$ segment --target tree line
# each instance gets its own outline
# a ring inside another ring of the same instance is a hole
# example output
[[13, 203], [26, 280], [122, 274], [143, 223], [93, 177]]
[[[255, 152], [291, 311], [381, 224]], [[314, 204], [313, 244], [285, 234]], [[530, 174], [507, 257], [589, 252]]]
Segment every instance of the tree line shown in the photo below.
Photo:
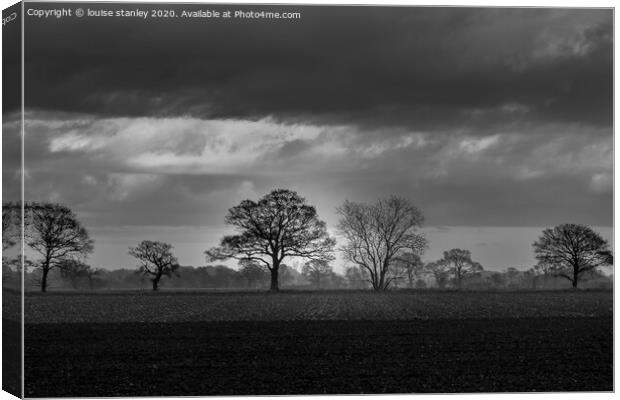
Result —
[[[520, 290], [565, 289], [571, 287], [570, 282], [563, 278], [531, 268], [527, 270], [512, 267], [499, 271], [483, 271], [479, 273], [465, 275], [458, 287], [451, 272], [447, 271], [436, 278], [434, 271], [429, 268], [433, 262], [422, 263], [410, 276], [406, 270], [396, 269], [390, 288], [394, 290], [417, 290], [452, 289], [475, 290]], [[256, 265], [231, 267], [219, 264], [204, 266], [180, 266], [174, 275], [174, 279], [162, 279], [159, 283], [159, 287], [170, 289], [186, 289], [244, 291], [261, 291], [270, 289], [270, 272]], [[149, 276], [141, 274], [136, 268], [93, 268], [86, 264], [71, 263], [60, 268], [51, 270], [47, 278], [47, 290], [152, 290], [152, 282]], [[372, 288], [364, 272], [357, 267], [349, 266], [341, 273], [333, 270], [330, 265], [317, 271], [308, 268], [307, 264], [290, 266], [285, 264], [280, 267], [279, 281], [282, 288], [288, 290], [367, 290]], [[580, 287], [604, 289], [612, 288], [613, 279], [594, 270], [583, 275], [580, 281]], [[41, 270], [35, 267], [31, 261], [26, 259], [25, 284], [27, 290], [41, 290]], [[13, 283], [20, 288], [19, 259], [8, 260], [3, 271], [3, 281], [5, 286]]]
[[[348, 201], [336, 209], [339, 219], [336, 229], [343, 241], [338, 248], [336, 239], [328, 233], [326, 223], [318, 217], [316, 209], [293, 190], [277, 189], [257, 200], [246, 200], [229, 209], [224, 221], [236, 229], [236, 234], [224, 236], [218, 245], [205, 251], [206, 261], [210, 263], [233, 259], [239, 263], [238, 277], [263, 284], [268, 279], [269, 291], [279, 291], [282, 271], [296, 271], [310, 287], [351, 288], [371, 288], [377, 292], [396, 287], [419, 287], [431, 277], [437, 287], [461, 288], [476, 280], [497, 286], [502, 278], [495, 273], [485, 273], [483, 266], [474, 260], [469, 250], [453, 249], [445, 251], [441, 259], [424, 263], [421, 258], [428, 247], [428, 241], [420, 231], [424, 220], [422, 212], [407, 199], [396, 196], [382, 198], [371, 204]], [[23, 214], [24, 243], [41, 257], [35, 261], [23, 260], [23, 264], [39, 271], [41, 291], [46, 291], [48, 275], [56, 269], [65, 280], [78, 279], [92, 282], [105, 273], [91, 268], [85, 261], [93, 249], [94, 243], [74, 212], [59, 203], [3, 203], [3, 250], [15, 246], [19, 241]], [[587, 275], [594, 276], [600, 266], [613, 265], [613, 257], [607, 242], [589, 227], [577, 224], [564, 224], [544, 230], [532, 246], [538, 263], [527, 273], [534, 277], [542, 275], [565, 279], [575, 288]], [[136, 274], [149, 280], [152, 290], [157, 290], [163, 277], [180, 277], [181, 268], [170, 244], [156, 241], [145, 240], [127, 250], [138, 262]], [[344, 276], [334, 273], [332, 265], [338, 250], [348, 265]], [[300, 271], [290, 267], [285, 262], [300, 262], [304, 263]], [[21, 259], [12, 261], [12, 265], [22, 265]]]

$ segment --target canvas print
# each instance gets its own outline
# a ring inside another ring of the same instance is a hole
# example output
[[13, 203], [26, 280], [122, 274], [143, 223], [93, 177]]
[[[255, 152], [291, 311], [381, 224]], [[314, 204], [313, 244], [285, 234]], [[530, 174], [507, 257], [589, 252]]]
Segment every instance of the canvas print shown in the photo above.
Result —
[[420, 6], [91, 2], [24, 2], [3, 11], [2, 221], [3, 389], [18, 397], [208, 396], [613, 391], [613, 8], [427, 7]]

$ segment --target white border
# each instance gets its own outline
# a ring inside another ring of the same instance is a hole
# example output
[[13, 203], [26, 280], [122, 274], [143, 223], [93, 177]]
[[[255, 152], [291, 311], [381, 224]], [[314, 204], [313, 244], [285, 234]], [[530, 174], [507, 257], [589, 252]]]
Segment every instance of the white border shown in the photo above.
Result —
[[[542, 0], [510, 1], [498, 0], [494, 1], [484, 0], [449, 0], [439, 1], [435, 0], [419, 1], [396, 0], [384, 1], [355, 0], [323, 1], [318, 0], [314, 2], [293, 0], [277, 0], [261, 1], [257, 0], [235, 1], [216, 0], [201, 2], [152, 0], [150, 1], [131, 1], [131, 3], [175, 3], [220, 4], [257, 4], [324, 5], [369, 5], [386, 6], [395, 5], [418, 6], [462, 6], [485, 7], [550, 7], [573, 8], [615, 8], [615, 2], [607, 0], [593, 0], [586, 2], [582, 0]], [[477, 394], [435, 395], [381, 395], [380, 399], [393, 400], [408, 398], [419, 400], [433, 399], [437, 400], [452, 399], [463, 396], [469, 399], [490, 399], [515, 400], [544, 398], [545, 399], [580, 400], [586, 398], [596, 400], [617, 398], [614, 393], [571, 393], [552, 394], [489, 394], [485, 393]], [[287, 398], [338, 399], [360, 399], [370, 397], [366, 396], [347, 395], [349, 396], [287, 396], [239, 397], [208, 397], [208, 399], [237, 399], [258, 398], [267, 400]], [[614, 151], [614, 187], [618, 187], [619, 178], [615, 168], [618, 163], [618, 154]], [[615, 351], [614, 358], [614, 385], [618, 382], [618, 355]], [[614, 77], [618, 71], [616, 67], [615, 58], [618, 42], [616, 32], [614, 32]], [[617, 201], [614, 189], [614, 227], [618, 226], [619, 219], [615, 212]], [[0, 0], [2, 10], [16, 3], [16, 1]], [[614, 311], [619, 309], [618, 299], [615, 295], [615, 288], [618, 280], [614, 281]], [[0, 395], [0, 400], [16, 399], [11, 395], [2, 391]], [[614, 346], [619, 337], [614, 318]], [[66, 1], [78, 3], [102, 3], [97, 1]], [[619, 86], [614, 78], [614, 99]], [[620, 248], [617, 244], [614, 231], [614, 250]], [[614, 127], [617, 109], [614, 101]], [[186, 399], [189, 397], [166, 397], [170, 399]], [[156, 397], [140, 397], [139, 399], [160, 399]], [[22, 46], [24, 36], [22, 20]], [[0, 164], [2, 162], [0, 140]], [[22, 299], [22, 321], [23, 317], [23, 297]], [[615, 129], [614, 131], [614, 150], [615, 150]], [[130, 3], [128, 0], [117, 3]], [[22, 164], [24, 159], [22, 145]], [[22, 165], [22, 183], [23, 181], [23, 163]], [[0, 173], [0, 185], [3, 180]], [[24, 83], [22, 78], [22, 94]], [[22, 114], [22, 130], [23, 128], [23, 112]], [[23, 51], [22, 53], [22, 68], [23, 66]], [[23, 95], [22, 97], [22, 111], [23, 109]], [[373, 398], [379, 396], [369, 396]]]

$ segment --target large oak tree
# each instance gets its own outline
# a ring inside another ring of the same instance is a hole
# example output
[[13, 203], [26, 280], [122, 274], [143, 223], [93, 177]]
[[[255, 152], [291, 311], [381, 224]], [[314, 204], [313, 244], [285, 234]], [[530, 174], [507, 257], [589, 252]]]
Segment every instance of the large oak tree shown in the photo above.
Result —
[[594, 270], [602, 265], [613, 265], [613, 257], [606, 240], [587, 226], [576, 224], [564, 224], [543, 230], [542, 234], [533, 245], [536, 258], [538, 262], [538, 268], [569, 280], [575, 289], [578, 285], [579, 279], [585, 272]]
[[70, 259], [82, 259], [93, 250], [93, 240], [89, 238], [87, 230], [82, 226], [74, 212], [64, 205], [49, 203], [26, 203], [25, 208], [25, 239], [27, 244], [43, 257], [39, 265], [42, 271], [41, 280], [41, 291], [45, 292], [47, 288], [47, 278], [50, 271], [55, 268], [61, 268]]
[[239, 233], [235, 235], [225, 236], [218, 247], [211, 248], [205, 252], [209, 261], [222, 260], [230, 258], [241, 260], [253, 260], [265, 266], [271, 273], [270, 291], [279, 291], [278, 277], [280, 266], [286, 257], [298, 257], [306, 259], [331, 259], [335, 240], [328, 235], [325, 222], [320, 220], [314, 207], [307, 204], [304, 198], [292, 190], [278, 189], [266, 195], [257, 201], [245, 200], [238, 205], [230, 209], [225, 219], [226, 223], [235, 227]]

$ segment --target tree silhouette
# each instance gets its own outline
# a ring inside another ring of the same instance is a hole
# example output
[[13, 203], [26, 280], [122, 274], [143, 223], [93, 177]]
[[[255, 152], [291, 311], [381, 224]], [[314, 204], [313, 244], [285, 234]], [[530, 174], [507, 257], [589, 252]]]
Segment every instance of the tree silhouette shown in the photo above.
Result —
[[379, 200], [374, 204], [368, 204], [346, 201], [337, 211], [341, 218], [338, 225], [339, 232], [346, 238], [347, 242], [341, 249], [344, 254], [345, 259], [363, 268], [369, 273], [372, 286], [376, 291], [387, 290], [393, 278], [388, 275], [389, 269], [396, 257], [407, 250], [414, 249], [419, 253], [426, 247], [426, 241], [422, 235], [417, 232], [423, 221], [423, 214], [406, 199], [395, 196]]
[[173, 256], [172, 251], [173, 246], [167, 243], [156, 241], [143, 240], [136, 248], [130, 247], [129, 254], [138, 259], [140, 263], [138, 272], [145, 276], [151, 275], [152, 287], [153, 291], [157, 291], [159, 282], [162, 276], [170, 277], [179, 267], [177, 258]]
[[451, 270], [457, 287], [461, 287], [462, 281], [465, 275], [477, 273], [483, 271], [483, 268], [480, 263], [471, 260], [471, 254], [470, 250], [454, 249], [444, 252], [444, 256], [441, 261]]
[[587, 226], [576, 224], [564, 224], [543, 230], [542, 234], [533, 245], [536, 258], [538, 262], [538, 268], [569, 280], [574, 288], [577, 288], [580, 277], [587, 271], [591, 271], [600, 266], [613, 264], [613, 257], [607, 241]]
[[277, 189], [266, 195], [257, 201], [245, 200], [238, 205], [230, 209], [225, 219], [227, 223], [237, 228], [238, 234], [224, 237], [219, 246], [206, 251], [207, 260], [212, 261], [232, 258], [240, 260], [253, 260], [268, 268], [271, 273], [270, 291], [279, 291], [278, 274], [283, 260], [288, 257], [298, 257], [308, 259], [331, 259], [335, 240], [328, 235], [325, 223], [318, 218], [315, 207], [309, 205], [293, 190]]
[[51, 203], [26, 203], [25, 208], [25, 233], [26, 243], [43, 257], [40, 263], [41, 273], [41, 291], [45, 292], [47, 288], [47, 278], [50, 271], [55, 268], [59, 268], [65, 261], [72, 259], [80, 259], [92, 252], [94, 242], [90, 239], [86, 230], [79, 222], [75, 213], [65, 206]]

